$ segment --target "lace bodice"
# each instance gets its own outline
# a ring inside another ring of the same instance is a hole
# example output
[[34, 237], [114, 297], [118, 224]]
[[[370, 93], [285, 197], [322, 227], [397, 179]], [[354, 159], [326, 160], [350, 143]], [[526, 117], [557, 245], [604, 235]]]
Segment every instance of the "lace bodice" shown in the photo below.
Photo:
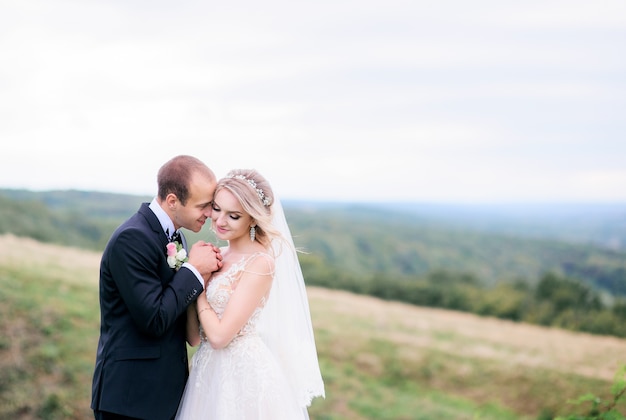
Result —
[[[298, 405], [288, 380], [279, 366], [276, 358], [264, 342], [257, 330], [261, 313], [265, 307], [266, 299], [262, 298], [252, 315], [234, 339], [224, 348], [214, 349], [206, 339], [201, 329], [202, 341], [192, 358], [189, 379], [176, 418], [182, 420], [308, 420], [307, 412]], [[220, 319], [243, 274], [248, 271], [249, 263], [256, 258], [268, 258], [268, 271], [260, 274], [273, 274], [273, 257], [264, 253], [255, 253], [240, 260], [224, 271], [215, 274], [207, 288], [207, 300]]]
[[[237, 261], [229, 259], [234, 255], [223, 251], [226, 261], [236, 261], [231, 266], [225, 265], [222, 272], [215, 273], [206, 290], [206, 300], [221, 321], [232, 296], [239, 297], [235, 289], [255, 285], [247, 282], [262, 281], [257, 276], [270, 274], [272, 279], [271, 291], [252, 308], [244, 309], [248, 318], [238, 334], [226, 347], [214, 348], [205, 338], [199, 345], [191, 360], [190, 375], [176, 416], [178, 420], [309, 420], [307, 408], [314, 396], [324, 396], [324, 386], [319, 369], [305, 286], [296, 252], [280, 201], [273, 202], [272, 226], [281, 234], [283, 240], [272, 241], [271, 251], [250, 255]], [[257, 274], [249, 279], [246, 273]]]
[[[256, 273], [259, 274], [274, 274], [270, 270], [272, 258], [269, 254], [261, 252], [256, 253], [243, 257], [237, 262], [231, 265], [226, 271], [216, 273], [210, 281], [207, 290], [206, 294], [208, 302], [216, 313], [219, 319], [221, 319], [226, 307], [240, 280], [242, 275], [246, 272], [247, 265], [256, 258], [268, 258], [268, 273]], [[236, 336], [235, 340], [243, 335], [256, 334], [258, 322], [267, 298], [263, 297], [259, 304], [255, 309], [252, 315]], [[206, 342], [207, 339], [201, 326], [200, 331], [201, 340]]]

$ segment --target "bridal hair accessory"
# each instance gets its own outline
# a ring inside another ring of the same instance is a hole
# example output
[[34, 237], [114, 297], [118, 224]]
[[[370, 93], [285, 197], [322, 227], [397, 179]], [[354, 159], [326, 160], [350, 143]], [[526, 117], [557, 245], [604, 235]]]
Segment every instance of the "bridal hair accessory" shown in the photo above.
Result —
[[167, 257], [167, 261], [169, 266], [177, 271], [179, 270], [183, 263], [188, 261], [187, 252], [179, 242], [175, 241], [174, 242], [170, 242], [166, 245]]
[[256, 234], [256, 231], [255, 226], [251, 226], [249, 236], [250, 234], [250, 239], [253, 243], [254, 242]]
[[271, 203], [271, 199], [268, 197], [266, 197], [262, 189], [258, 188], [256, 182], [252, 179], [247, 178], [243, 175], [239, 174], [240, 175], [227, 175], [228, 178], [232, 178], [239, 179], [246, 181], [257, 193], [260, 199], [264, 206], [268, 207]]

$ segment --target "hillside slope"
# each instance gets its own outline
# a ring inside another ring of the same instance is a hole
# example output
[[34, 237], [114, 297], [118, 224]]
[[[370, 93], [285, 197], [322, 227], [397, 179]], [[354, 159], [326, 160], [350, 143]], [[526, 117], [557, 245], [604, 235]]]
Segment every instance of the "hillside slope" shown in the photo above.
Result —
[[[456, 312], [418, 307], [309, 286], [309, 298], [327, 398], [315, 400], [311, 408], [311, 419], [351, 420], [416, 418], [435, 419], [531, 420], [541, 413], [561, 413], [571, 409], [565, 401], [591, 391], [606, 397], [614, 373], [626, 360], [626, 340], [514, 323]], [[89, 405], [90, 384], [99, 325], [97, 286], [99, 253], [43, 243], [10, 235], [0, 235], [0, 353], [0, 418], [26, 419], [43, 418], [83, 419], [91, 416]]]

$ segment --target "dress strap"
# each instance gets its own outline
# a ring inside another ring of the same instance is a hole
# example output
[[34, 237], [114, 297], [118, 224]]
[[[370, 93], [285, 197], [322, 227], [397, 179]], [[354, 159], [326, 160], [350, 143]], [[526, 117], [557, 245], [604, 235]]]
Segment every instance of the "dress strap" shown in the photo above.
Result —
[[[242, 264], [240, 270], [243, 272], [254, 274], [263, 275], [274, 275], [274, 259], [269, 253], [259, 251], [252, 254], [246, 257], [242, 257]], [[256, 272], [245, 269], [248, 265], [250, 263], [258, 257], [262, 257], [266, 259], [268, 264], [269, 272]]]

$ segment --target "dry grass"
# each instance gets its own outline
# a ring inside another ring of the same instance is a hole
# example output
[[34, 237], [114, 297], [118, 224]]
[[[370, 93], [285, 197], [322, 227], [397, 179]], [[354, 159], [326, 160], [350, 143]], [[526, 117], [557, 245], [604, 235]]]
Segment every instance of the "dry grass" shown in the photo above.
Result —
[[83, 284], [87, 281], [97, 285], [99, 266], [101, 254], [93, 251], [42, 243], [30, 238], [17, 237], [11, 234], [0, 235], [0, 264], [9, 268], [22, 268], [29, 269], [37, 267], [45, 267], [50, 276], [63, 277], [64, 281], [78, 282]]
[[529, 368], [542, 368], [610, 381], [619, 367], [626, 362], [626, 340], [613, 337], [593, 335], [481, 317], [466, 313], [413, 306], [404, 303], [382, 301], [375, 298], [339, 291], [308, 287], [315, 326], [327, 329], [337, 334], [345, 333], [347, 328], [369, 330], [369, 337], [389, 341], [401, 347], [409, 347], [415, 349], [435, 349], [451, 355], [491, 360]]
[[[579, 396], [581, 392], [596, 392], [595, 385], [608, 389], [615, 373], [626, 361], [626, 340], [516, 323], [458, 312], [413, 306], [340, 291], [308, 287], [312, 315], [326, 386], [327, 398], [315, 400], [312, 407], [312, 418], [336, 419], [411, 418], [405, 416], [382, 415], [371, 407], [369, 417], [362, 404], [382, 405], [392, 410], [396, 405], [403, 414], [412, 409], [426, 410], [429, 405], [450, 406], [450, 401], [437, 402], [438, 395], [466, 398], [480, 407], [486, 404], [501, 405], [522, 414], [521, 418], [537, 418], [537, 414], [546, 407], [557, 410], [570, 398]], [[3, 234], [0, 238], [0, 266], [32, 273], [44, 272], [51, 278], [77, 285], [93, 285], [93, 297], [89, 290], [87, 299], [97, 306], [97, 288], [100, 253], [96, 252], [41, 243], [30, 239]], [[16, 367], [23, 363], [20, 353], [24, 348], [18, 338], [29, 333], [23, 321], [18, 319], [5, 327], [5, 352], [0, 351], [0, 359]], [[91, 344], [95, 342], [98, 332], [95, 326], [92, 333], [81, 339]], [[91, 323], [97, 322], [96, 308], [88, 317]], [[413, 401], [414, 388], [420, 390], [419, 400]], [[433, 390], [433, 398], [420, 396]], [[402, 389], [408, 378], [409, 388]], [[474, 418], [469, 415], [453, 418]]]
[[[536, 419], [541, 413], [566, 414], [575, 409], [567, 401], [591, 392], [609, 399], [610, 386], [619, 367], [626, 363], [626, 340], [612, 337], [598, 336], [481, 317], [466, 313], [420, 307], [339, 291], [308, 287], [313, 321], [321, 357], [343, 375], [378, 378], [400, 393], [402, 385], [410, 382], [419, 388], [418, 395], [435, 393], [467, 399], [475, 404], [475, 408], [468, 408], [463, 415], [455, 414], [454, 419], [491, 418], [505, 418], [486, 414], [474, 417], [475, 413], [490, 405], [502, 407], [519, 414], [519, 419]], [[367, 419], [349, 409], [351, 401], [377, 400], [378, 396], [361, 387], [348, 383], [340, 392], [344, 395], [327, 397], [324, 409], [341, 415], [340, 419]], [[395, 399], [393, 392], [388, 406], [407, 404]], [[413, 404], [415, 409], [422, 410], [429, 399]], [[443, 401], [443, 406], [449, 406], [451, 401]], [[346, 371], [344, 366], [354, 366]]]

